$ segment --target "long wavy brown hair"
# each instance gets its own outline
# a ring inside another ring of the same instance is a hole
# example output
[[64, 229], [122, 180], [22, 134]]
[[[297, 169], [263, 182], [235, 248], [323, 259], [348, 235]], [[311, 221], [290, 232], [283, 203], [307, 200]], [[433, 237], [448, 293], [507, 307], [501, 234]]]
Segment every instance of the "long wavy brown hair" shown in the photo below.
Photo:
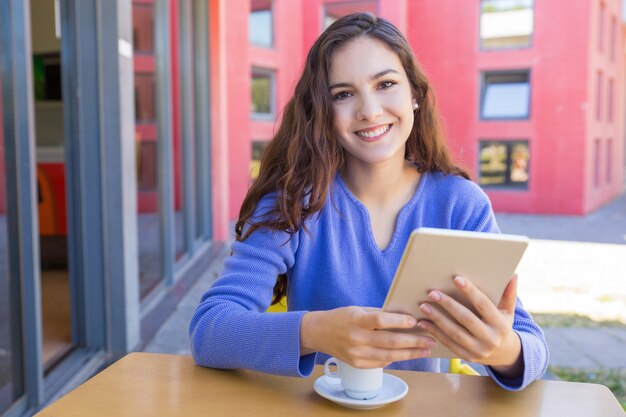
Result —
[[[344, 151], [335, 137], [332, 100], [329, 89], [328, 76], [333, 54], [353, 39], [362, 37], [375, 39], [382, 42], [398, 55], [409, 80], [413, 96], [420, 103], [406, 146], [405, 158], [413, 163], [419, 172], [436, 171], [470, 178], [465, 171], [453, 164], [450, 153], [445, 143], [440, 125], [440, 118], [431, 88], [423, 71], [418, 64], [406, 39], [396, 27], [386, 20], [364, 12], [345, 16], [337, 20], [324, 31], [309, 51], [303, 73], [296, 86], [294, 94], [284, 109], [282, 121], [275, 135], [268, 145], [261, 160], [259, 176], [247, 193], [242, 205], [235, 230], [237, 240], [242, 241], [259, 228], [267, 228], [284, 231], [292, 235], [303, 227], [306, 220], [321, 210], [326, 201], [328, 191], [336, 174], [344, 165]], [[253, 217], [259, 201], [269, 193], [276, 193], [275, 203], [272, 209], [261, 218]], [[274, 288], [273, 304], [278, 303], [287, 292], [287, 275], [280, 275]]]

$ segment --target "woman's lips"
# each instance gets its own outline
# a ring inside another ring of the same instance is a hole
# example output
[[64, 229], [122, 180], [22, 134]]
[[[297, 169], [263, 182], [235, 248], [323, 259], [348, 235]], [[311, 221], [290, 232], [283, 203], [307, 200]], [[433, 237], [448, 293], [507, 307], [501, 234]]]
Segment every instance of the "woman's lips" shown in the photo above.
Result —
[[367, 142], [373, 142], [377, 141], [381, 139], [389, 132], [393, 125], [391, 123], [386, 125], [382, 125], [378, 127], [360, 130], [355, 132], [355, 135], [360, 139]]

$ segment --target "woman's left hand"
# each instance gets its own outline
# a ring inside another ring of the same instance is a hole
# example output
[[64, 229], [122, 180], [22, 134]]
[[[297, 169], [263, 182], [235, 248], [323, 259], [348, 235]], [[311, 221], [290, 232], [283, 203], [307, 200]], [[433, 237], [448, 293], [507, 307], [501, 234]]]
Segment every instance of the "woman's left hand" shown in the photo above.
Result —
[[[509, 377], [519, 376], [523, 371], [520, 337], [513, 331], [512, 327], [516, 303], [517, 285], [517, 276], [513, 275], [497, 305], [467, 279], [458, 276], [453, 278], [454, 285], [470, 302], [478, 313], [477, 315], [460, 303], [441, 291], [433, 290], [428, 295], [429, 302], [420, 303], [420, 309], [429, 319], [419, 321], [418, 326], [432, 335], [461, 359], [490, 366], [501, 375]], [[448, 317], [431, 305], [436, 304], [449, 313], [456, 321]]]

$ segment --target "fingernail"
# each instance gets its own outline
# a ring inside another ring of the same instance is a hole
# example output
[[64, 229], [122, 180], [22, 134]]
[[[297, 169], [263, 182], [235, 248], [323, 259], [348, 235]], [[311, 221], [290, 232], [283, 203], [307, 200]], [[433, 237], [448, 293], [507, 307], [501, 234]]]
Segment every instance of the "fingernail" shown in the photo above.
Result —
[[420, 307], [420, 309], [424, 314], [429, 315], [431, 314], [432, 310], [430, 306], [426, 304], [421, 304]]
[[420, 321], [421, 322], [418, 322], [417, 326], [422, 329], [425, 330], [427, 330], [427, 326], [424, 322]]
[[407, 321], [408, 326], [413, 327], [415, 326], [417, 322], [416, 321], [414, 318], [409, 318]]
[[436, 347], [436, 342], [435, 342], [431, 340], [426, 343], [426, 347], [429, 349], [434, 349], [432, 348]]
[[455, 283], [461, 287], [464, 287], [466, 284], [465, 280], [461, 277], [459, 276], [455, 276], [454, 279]]
[[440, 301], [441, 297], [439, 293], [436, 291], [431, 291], [428, 296], [429, 296], [430, 299], [434, 301]]

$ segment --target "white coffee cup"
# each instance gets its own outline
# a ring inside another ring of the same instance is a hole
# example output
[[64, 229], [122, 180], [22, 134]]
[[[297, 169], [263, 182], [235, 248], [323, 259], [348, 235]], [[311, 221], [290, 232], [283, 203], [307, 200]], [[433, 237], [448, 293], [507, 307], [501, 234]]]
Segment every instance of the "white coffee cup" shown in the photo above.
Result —
[[[383, 384], [383, 368], [377, 368], [363, 369], [353, 367], [346, 363], [331, 356], [325, 363], [324, 368], [325, 375], [331, 378], [339, 378], [346, 395], [354, 399], [365, 400], [371, 399], [377, 396], [381, 389]], [[334, 372], [329, 367], [334, 364], [338, 370]]]

